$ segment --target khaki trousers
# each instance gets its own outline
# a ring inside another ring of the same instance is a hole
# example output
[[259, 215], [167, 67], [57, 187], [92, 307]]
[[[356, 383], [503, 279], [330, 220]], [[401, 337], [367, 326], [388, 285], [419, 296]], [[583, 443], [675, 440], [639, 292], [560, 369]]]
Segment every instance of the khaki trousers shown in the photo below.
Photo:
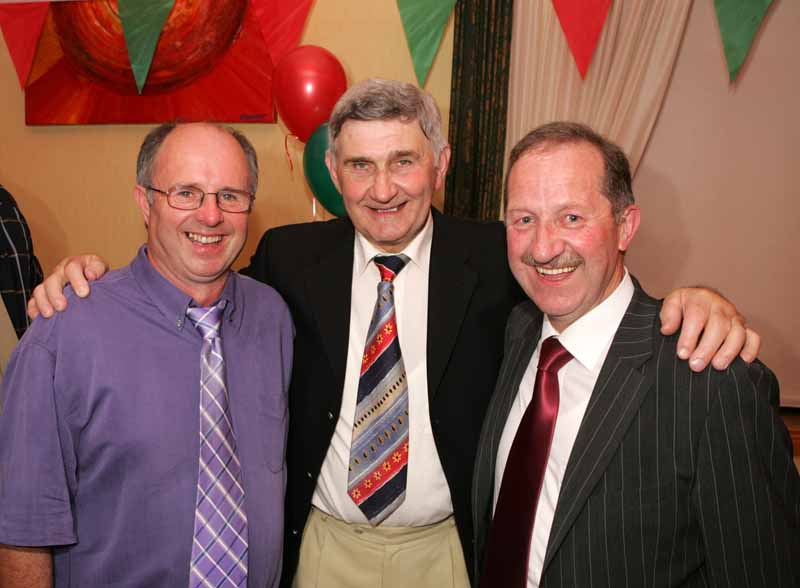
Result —
[[460, 542], [453, 517], [436, 524], [420, 527], [374, 527], [364, 524], [349, 524], [334, 518], [312, 507], [302, 538], [298, 569], [293, 584], [293, 588], [469, 588], [469, 582]]

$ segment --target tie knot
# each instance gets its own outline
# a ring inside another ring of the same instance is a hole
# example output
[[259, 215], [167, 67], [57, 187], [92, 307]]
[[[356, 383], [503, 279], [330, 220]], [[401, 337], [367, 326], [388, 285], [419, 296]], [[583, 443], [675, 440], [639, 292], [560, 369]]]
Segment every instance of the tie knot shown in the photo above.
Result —
[[210, 307], [189, 307], [187, 310], [187, 316], [192, 323], [199, 329], [204, 339], [212, 339], [219, 336], [220, 324], [223, 311], [223, 307], [217, 305]]
[[553, 373], [557, 373], [562, 367], [572, 359], [571, 353], [565, 349], [558, 339], [554, 337], [550, 337], [543, 341], [540, 352], [538, 370], [547, 371]]
[[409, 261], [409, 259], [406, 255], [400, 254], [401, 255], [383, 256], [376, 256], [373, 260], [380, 273], [382, 281], [392, 282]]

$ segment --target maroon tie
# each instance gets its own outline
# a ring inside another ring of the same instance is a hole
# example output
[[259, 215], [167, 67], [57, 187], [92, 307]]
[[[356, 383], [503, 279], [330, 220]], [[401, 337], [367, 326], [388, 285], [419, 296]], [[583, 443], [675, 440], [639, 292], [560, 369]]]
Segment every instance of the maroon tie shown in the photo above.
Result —
[[533, 396], [525, 412], [514, 439], [505, 468], [486, 550], [486, 556], [481, 584], [482, 588], [525, 588], [527, 581], [528, 561], [534, 520], [553, 435], [559, 404], [558, 371], [573, 357], [556, 338], [551, 337], [542, 342]]

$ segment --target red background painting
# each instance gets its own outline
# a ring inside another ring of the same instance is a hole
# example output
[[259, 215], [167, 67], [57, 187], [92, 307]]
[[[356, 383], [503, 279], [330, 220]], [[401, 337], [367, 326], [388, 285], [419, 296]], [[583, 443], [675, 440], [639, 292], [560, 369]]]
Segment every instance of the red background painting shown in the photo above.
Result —
[[272, 82], [273, 64], [298, 43], [311, 0], [177, 0], [162, 31], [142, 93], [138, 94], [127, 56], [116, 0], [91, 0], [52, 3], [39, 38], [25, 90], [26, 123], [30, 125], [152, 123], [174, 120], [266, 123], [275, 121]]

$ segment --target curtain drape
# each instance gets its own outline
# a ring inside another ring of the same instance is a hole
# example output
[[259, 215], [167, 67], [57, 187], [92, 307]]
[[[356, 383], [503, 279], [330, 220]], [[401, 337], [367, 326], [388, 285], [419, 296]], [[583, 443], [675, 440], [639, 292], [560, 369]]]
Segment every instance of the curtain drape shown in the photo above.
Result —
[[498, 219], [500, 212], [506, 133], [507, 99], [513, 4], [510, 0], [458, 0], [455, 7], [454, 47], [449, 126], [449, 141], [453, 152], [446, 181], [444, 209], [446, 213], [477, 219]]
[[537, 126], [555, 120], [573, 120], [586, 123], [621, 146], [628, 156], [634, 174], [645, 149], [665, 96], [688, 18], [692, 0], [614, 0], [585, 80], [581, 79], [552, 4], [552, 0], [516, 0], [513, 19], [506, 154], [525, 133]]

